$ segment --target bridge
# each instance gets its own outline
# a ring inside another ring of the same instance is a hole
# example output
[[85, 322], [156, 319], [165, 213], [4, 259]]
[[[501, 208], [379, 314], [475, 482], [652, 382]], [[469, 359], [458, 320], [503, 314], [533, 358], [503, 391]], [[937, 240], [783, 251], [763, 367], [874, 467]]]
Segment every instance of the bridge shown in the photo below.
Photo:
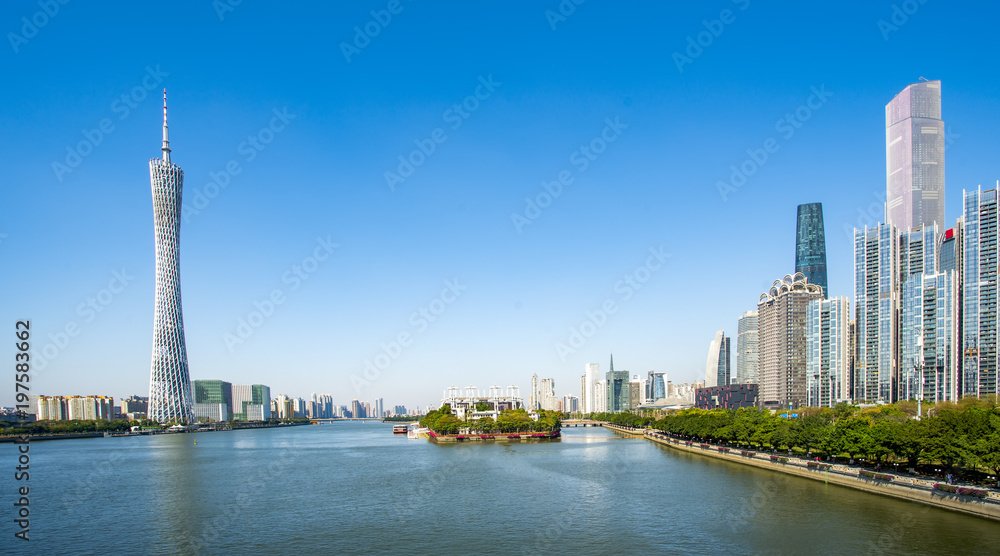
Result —
[[571, 419], [567, 420], [561, 420], [561, 427], [577, 427], [581, 426], [586, 427], [599, 427], [607, 424], [606, 422], [587, 419]]

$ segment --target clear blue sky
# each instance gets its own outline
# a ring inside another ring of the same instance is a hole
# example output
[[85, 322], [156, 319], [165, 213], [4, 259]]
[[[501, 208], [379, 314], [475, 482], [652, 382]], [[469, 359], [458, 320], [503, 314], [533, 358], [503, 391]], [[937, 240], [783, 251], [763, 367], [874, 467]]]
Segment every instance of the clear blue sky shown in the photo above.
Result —
[[[884, 194], [884, 104], [920, 76], [943, 81], [943, 113], [952, 141], [947, 152], [947, 218], [959, 216], [962, 188], [992, 187], [1000, 173], [997, 160], [1000, 80], [995, 69], [997, 7], [978, 3], [913, 2], [893, 20], [893, 2], [800, 3], [720, 0], [692, 5], [583, 3], [563, 18], [557, 2], [319, 2], [271, 7], [248, 1], [221, 13], [209, 0], [136, 5], [70, 2], [49, 18], [34, 1], [0, 4], [5, 85], [0, 90], [0, 266], [1, 313], [11, 341], [16, 319], [31, 318], [35, 352], [51, 342], [52, 361], [36, 361], [33, 394], [147, 394], [154, 296], [154, 254], [148, 159], [160, 156], [160, 89], [168, 88], [173, 159], [185, 171], [186, 215], [181, 234], [182, 286], [191, 377], [270, 385], [274, 394], [332, 393], [337, 404], [383, 397], [387, 406], [434, 403], [448, 385], [520, 385], [526, 398], [531, 374], [555, 378], [557, 394], [577, 393], [585, 362], [599, 362], [603, 372], [613, 349], [617, 369], [664, 372], [675, 383], [700, 379], [714, 330], [735, 331], [736, 320], [774, 280], [793, 270], [796, 204], [824, 203], [831, 294], [852, 296], [852, 245], [846, 229], [878, 219]], [[778, 149], [724, 200], [717, 185], [771, 137]], [[276, 289], [284, 301], [240, 338], [239, 323]], [[573, 353], [558, 352], [589, 314], [602, 323]], [[400, 184], [386, 180], [419, 145], [432, 150]], [[562, 175], [567, 184], [549, 206], [532, 213], [525, 206]], [[356, 391], [351, 379], [386, 349], [388, 366]], [[337, 246], [323, 262], [305, 261], [328, 236]], [[124, 268], [127, 285], [101, 293]], [[789, 128], [786, 115], [797, 111], [810, 118]], [[11, 384], [0, 392], [0, 405], [13, 404]], [[608, 299], [616, 311], [604, 320], [597, 314]], [[409, 344], [397, 350], [389, 343], [408, 332]], [[76, 335], [57, 347], [68, 324]], [[812, 96], [814, 87], [833, 94], [824, 100]], [[649, 249], [670, 254], [662, 266]], [[12, 340], [0, 353], [13, 361]], [[704, 47], [684, 52], [700, 36]], [[356, 38], [367, 26], [375, 38]]]

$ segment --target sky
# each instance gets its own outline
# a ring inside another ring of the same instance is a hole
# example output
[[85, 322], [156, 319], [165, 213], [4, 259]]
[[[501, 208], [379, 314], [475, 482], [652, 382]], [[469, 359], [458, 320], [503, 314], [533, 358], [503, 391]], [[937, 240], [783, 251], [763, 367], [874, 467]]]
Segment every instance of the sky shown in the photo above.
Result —
[[[185, 171], [180, 259], [185, 330], [191, 378], [268, 384], [273, 395], [332, 394], [337, 405], [383, 397], [386, 407], [437, 404], [447, 386], [517, 386], [526, 399], [532, 374], [555, 379], [556, 395], [580, 394], [579, 379], [589, 361], [644, 375], [654, 369], [676, 384], [702, 379], [709, 344], [718, 328], [735, 337], [737, 320], [775, 280], [794, 271], [795, 213], [799, 203], [824, 204], [830, 295], [853, 297], [851, 229], [881, 221], [885, 191], [884, 105], [919, 78], [940, 79], [946, 134], [946, 219], [960, 216], [962, 189], [996, 187], [1000, 78], [995, 70], [997, 6], [968, 2], [846, 2], [814, 4], [750, 0], [671, 3], [382, 1], [263, 3], [230, 0], [99, 4], [53, 1], [0, 3], [0, 60], [7, 85], [0, 90], [0, 321], [13, 339], [16, 320], [30, 319], [33, 395], [148, 395], [156, 276], [148, 159], [161, 156], [162, 89], [167, 88], [172, 160]], [[14, 405], [13, 385], [0, 387], [0, 405]], [[0, 355], [14, 361], [13, 340]]]

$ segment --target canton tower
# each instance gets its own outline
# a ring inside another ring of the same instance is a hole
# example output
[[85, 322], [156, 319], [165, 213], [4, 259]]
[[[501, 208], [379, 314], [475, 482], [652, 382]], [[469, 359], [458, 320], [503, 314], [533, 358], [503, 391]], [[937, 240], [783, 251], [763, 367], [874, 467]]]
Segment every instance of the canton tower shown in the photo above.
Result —
[[168, 135], [166, 93], [164, 88], [162, 159], [150, 159], [150, 169], [154, 216], [156, 267], [155, 307], [148, 418], [161, 423], [194, 423], [192, 396], [183, 326], [179, 264], [179, 239], [183, 178], [183, 170], [171, 162]]

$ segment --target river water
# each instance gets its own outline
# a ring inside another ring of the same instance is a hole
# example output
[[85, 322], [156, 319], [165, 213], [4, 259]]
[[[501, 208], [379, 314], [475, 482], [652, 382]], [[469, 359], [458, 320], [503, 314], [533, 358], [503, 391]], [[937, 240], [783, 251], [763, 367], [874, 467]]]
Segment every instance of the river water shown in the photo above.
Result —
[[26, 554], [227, 554], [269, 552], [288, 554], [547, 554], [842, 554], [847, 553], [1000, 554], [1000, 523], [668, 449], [638, 438], [625, 438], [599, 428], [567, 428], [557, 443], [436, 445], [391, 434], [390, 424], [341, 422], [327, 425], [222, 432], [37, 442], [30, 444], [30, 546], [14, 538], [13, 509], [18, 483], [14, 481], [15, 445], [0, 443], [0, 461], [10, 468], [2, 472], [3, 539], [0, 552]]

